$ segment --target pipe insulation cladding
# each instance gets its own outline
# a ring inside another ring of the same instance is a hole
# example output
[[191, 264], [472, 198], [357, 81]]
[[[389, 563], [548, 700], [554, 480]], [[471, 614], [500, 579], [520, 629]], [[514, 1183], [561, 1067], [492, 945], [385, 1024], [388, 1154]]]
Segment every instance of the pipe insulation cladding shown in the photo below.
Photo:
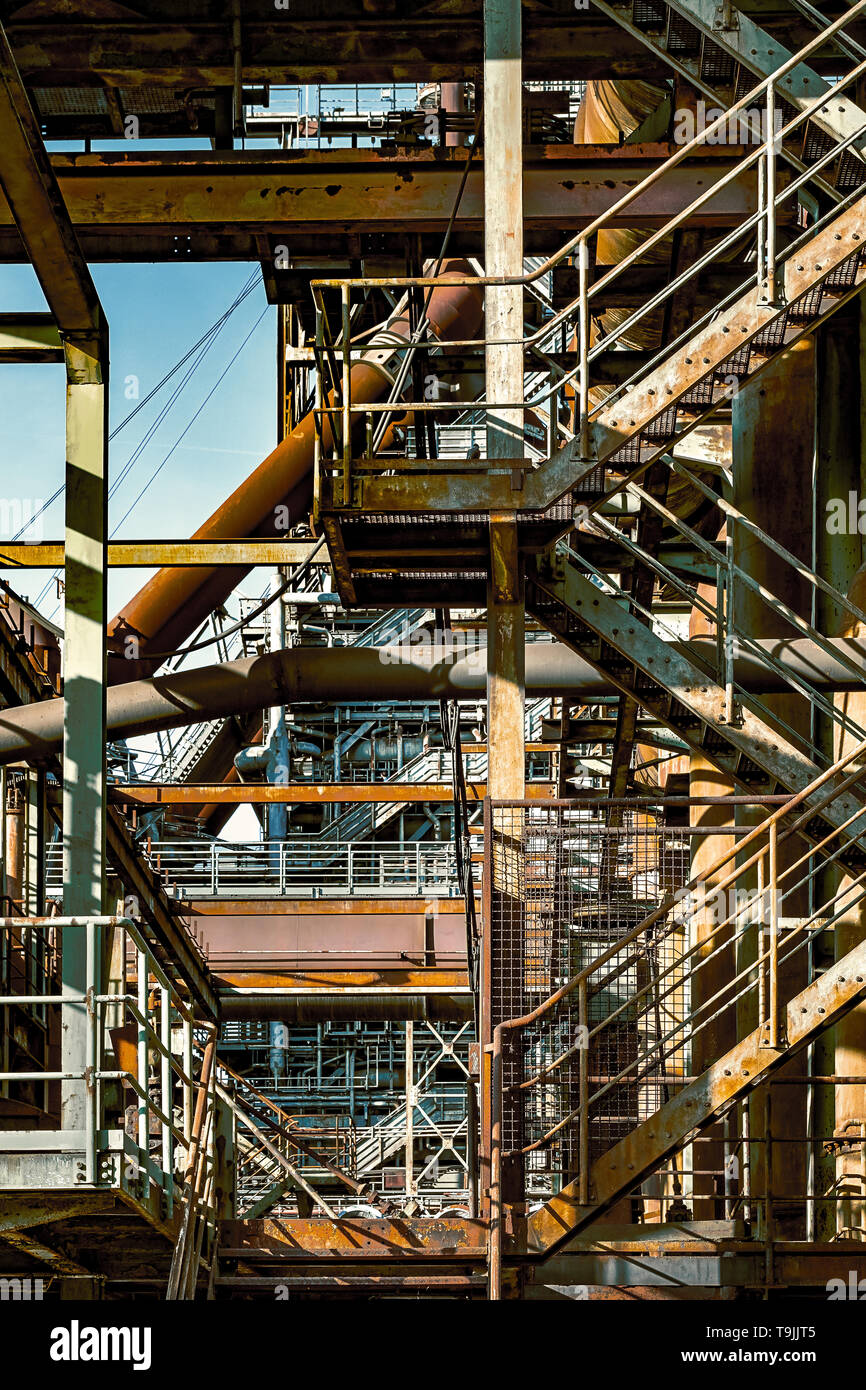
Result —
[[[481, 645], [466, 655], [443, 660], [443, 647], [417, 645], [410, 648], [294, 648], [231, 662], [115, 685], [107, 691], [107, 732], [115, 740], [268, 708], [278, 703], [292, 705], [328, 702], [380, 702], [396, 700], [483, 699], [486, 692], [487, 650]], [[570, 697], [575, 702], [616, 694], [616, 687], [585, 660], [560, 643], [529, 642], [525, 653], [527, 694]], [[848, 665], [832, 658], [808, 639], [751, 641], [749, 647], [763, 649], [791, 672], [823, 690], [861, 690], [866, 679], [866, 638], [834, 638], [829, 643], [863, 670], [863, 681], [852, 675]], [[60, 697], [0, 711], [0, 764], [44, 761], [62, 748], [64, 700]], [[789, 689], [755, 651], [745, 653], [736, 639], [734, 647], [735, 680], [745, 691], [765, 693]], [[699, 638], [669, 645], [712, 669], [717, 647], [713, 638]]]

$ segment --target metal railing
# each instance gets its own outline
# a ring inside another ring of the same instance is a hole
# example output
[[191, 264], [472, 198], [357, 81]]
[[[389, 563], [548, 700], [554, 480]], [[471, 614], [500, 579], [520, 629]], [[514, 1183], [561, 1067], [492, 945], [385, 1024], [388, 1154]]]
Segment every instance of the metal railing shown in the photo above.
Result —
[[[548, 366], [554, 379], [546, 392], [533, 398], [533, 405], [551, 404], [550, 419], [555, 418], [554, 398], [568, 385], [577, 393], [574, 430], [578, 443], [565, 446], [576, 465], [573, 487], [597, 467], [589, 446], [590, 425], [599, 412], [617, 400], [745, 292], [758, 287], [759, 304], [784, 311], [781, 266], [824, 225], [863, 193], [859, 184], [831, 203], [832, 207], [782, 250], [777, 233], [778, 214], [804, 191], [804, 208], [817, 206], [807, 189], [810, 181], [825, 189], [821, 174], [834, 161], [863, 146], [866, 123], [837, 138], [826, 136], [826, 149], [780, 188], [776, 160], [809, 123], [828, 116], [832, 96], [824, 92], [789, 115], [784, 79], [862, 14], [866, 0], [860, 0], [677, 150], [550, 257], [522, 276], [449, 276], [449, 285], [532, 287], [570, 257], [578, 264], [579, 294], [529, 335], [516, 339], [533, 358], [533, 367]], [[442, 412], [441, 400], [409, 400], [395, 386], [405, 378], [405, 363], [420, 349], [417, 341], [395, 343], [393, 333], [359, 339], [352, 334], [352, 296], [380, 289], [407, 295], [414, 289], [432, 293], [439, 281], [430, 277], [321, 279], [311, 283], [316, 307], [317, 420], [316, 459], [317, 497], [328, 496], [332, 477], [344, 501], [351, 497], [353, 417], [365, 417], [368, 448], [363, 466], [371, 466], [379, 423], [398, 413]], [[722, 138], [731, 119], [751, 121], [756, 106], [762, 109], [763, 139], [619, 262], [590, 282], [591, 242], [600, 230], [619, 225], [629, 209], [685, 160]], [[725, 235], [619, 323], [613, 336], [591, 343], [592, 314], [618, 279], [669, 239], [725, 189], [745, 175], [756, 178], [756, 209]], [[743, 265], [743, 282], [671, 342], [666, 342], [652, 359], [593, 406], [590, 401], [590, 368], [612, 344], [666, 304], [712, 264], [747, 244], [752, 236], [756, 252], [753, 266]], [[388, 400], [373, 404], [352, 401], [351, 365], [383, 349], [405, 359]], [[565, 372], [554, 370], [544, 348], [562, 334], [574, 333], [575, 364]], [[841, 75], [831, 91], [833, 100], [866, 74], [866, 58]], [[435, 340], [434, 350], [482, 351], [484, 339]], [[339, 290], [341, 308], [339, 326], [330, 323], [324, 295]], [[322, 457], [323, 423], [330, 421], [335, 461]], [[525, 399], [497, 404], [497, 410], [526, 407]], [[647, 456], [637, 460], [639, 473], [653, 460]], [[707, 408], [723, 393], [713, 388]], [[716, 364], [708, 364], [708, 378], [713, 381]], [[400, 301], [394, 313], [402, 313], [406, 303]]]
[[[59, 1034], [81, 1038], [80, 1055], [72, 1056], [62, 1069], [0, 1072], [0, 1085], [18, 1086], [31, 1081], [78, 1088], [82, 1122], [75, 1134], [80, 1151], [73, 1185], [91, 1188], [122, 1187], [161, 1218], [171, 1219], [180, 1200], [192, 1190], [194, 1212], [212, 1228], [214, 1211], [215, 1097], [212, 1082], [202, 1087], [202, 1070], [193, 1053], [193, 1029], [202, 1027], [132, 918], [107, 917], [0, 918], [0, 934], [14, 939], [23, 929], [59, 939], [61, 953], [72, 949], [71, 933], [84, 934], [84, 960], [81, 988], [32, 993], [0, 994], [0, 1009], [20, 1007], [57, 1011]], [[62, 1164], [75, 1149], [70, 1131], [58, 1130], [4, 1130], [0, 1138], [0, 1186], [21, 1186], [19, 1160], [23, 1154], [34, 1164], [37, 1153], [45, 1162], [30, 1169], [37, 1187], [43, 1186], [39, 1172], [56, 1185], [57, 1173], [48, 1178], [52, 1164]], [[199, 1223], [196, 1237], [200, 1249], [203, 1233]]]
[[[510, 1001], [493, 999], [493, 1060], [491, 1090], [491, 1288], [500, 1262], [503, 1192], [548, 1196], [573, 1183], [580, 1207], [590, 1204], [592, 1165], [728, 1050], [735, 1041], [762, 1027], [768, 1049], [782, 1048], [787, 1004], [812, 977], [812, 949], [817, 940], [855, 912], [866, 897], [866, 869], [842, 879], [836, 861], [856, 827], [866, 831], [866, 809], [857, 811], [810, 849], [799, 835], [825, 806], [863, 778], [864, 739], [802, 791], [788, 798], [756, 826], [714, 828], [734, 844], [688, 881], [666, 872], [666, 840], [701, 835], [700, 827], [667, 827], [661, 806], [634, 809], [651, 828], [644, 830], [657, 904], [645, 912], [647, 870], [618, 875], [636, 923], [628, 929], [628, 911], [612, 924], [609, 895], [588, 896], [604, 854], [605, 826], [587, 826], [587, 806], [565, 802], [539, 808], [528, 803], [496, 803], [488, 813], [486, 859], [493, 980], [511, 979]], [[664, 1180], [671, 1200], [683, 1201], [682, 1173], [675, 1158]], [[519, 1000], [520, 1013], [505, 1017], [503, 1004]], [[596, 854], [586, 852], [592, 834], [600, 843]]]
[[[793, 638], [808, 642], [817, 660], [824, 658], [841, 682], [859, 684], [862, 678], [862, 656], [859, 651], [828, 639], [817, 627], [736, 562], [735, 530], [789, 567], [792, 583], [799, 582], [832, 600], [853, 623], [866, 623], [866, 612], [732, 504], [720, 497], [686, 466], [671, 458], [668, 467], [715, 505], [728, 531], [724, 549], [709, 541], [651, 493], [632, 481], [625, 488], [690, 544], [715, 570], [715, 593], [708, 584], [691, 583], [602, 515], [594, 519], [604, 534], [705, 620], [715, 639], [715, 651], [707, 662], [694, 652], [695, 659], [725, 692], [725, 717], [730, 724], [737, 716], [738, 707], [749, 708], [760, 716], [765, 709], [760, 696], [749, 692], [735, 677], [736, 660], [750, 656], [796, 694], [804, 697], [836, 728], [836, 736], [866, 738], [866, 729], [853, 718], [850, 701], [841, 703], [808, 678], [813, 669], [785, 657], [785, 644]], [[682, 640], [674, 625], [638, 599], [614, 577], [615, 571], [602, 572], [565, 540], [558, 541], [555, 552], [649, 622], [655, 633], [673, 642]], [[779, 655], [752, 636], [738, 609], [746, 594], [753, 595], [771, 616], [774, 627], [788, 630], [774, 633]], [[822, 767], [828, 765], [827, 756], [814, 740], [776, 714], [774, 718], [791, 741]], [[785, 588], [782, 567], [776, 587]]]
[[[307, 837], [294, 837], [284, 841], [228, 843], [200, 839], [152, 841], [143, 846], [149, 863], [159, 873], [167, 891], [192, 898], [217, 897], [222, 895], [306, 897], [313, 898], [364, 896], [374, 897], [435, 895], [450, 897], [459, 896], [454, 842], [325, 842]], [[63, 889], [61, 846], [49, 846], [46, 861], [46, 886], [49, 894]]]

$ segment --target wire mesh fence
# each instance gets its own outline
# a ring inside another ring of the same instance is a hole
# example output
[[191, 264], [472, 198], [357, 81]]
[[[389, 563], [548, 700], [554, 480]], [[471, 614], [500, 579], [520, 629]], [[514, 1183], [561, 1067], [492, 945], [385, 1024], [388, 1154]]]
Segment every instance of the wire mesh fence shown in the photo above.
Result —
[[[686, 882], [690, 874], [688, 836], [638, 809], [615, 812], [600, 804], [493, 805], [489, 848], [491, 1025], [530, 1013], [570, 979], [600, 959], [604, 964], [590, 973], [586, 993], [572, 992], [532, 1024], [508, 1034], [503, 1057], [503, 1150], [524, 1157], [524, 1179], [528, 1196], [557, 1190], [575, 1176], [579, 1166], [581, 1084], [587, 1088], [586, 1153], [591, 1162], [665, 1102], [689, 1070], [682, 1032], [671, 1047], [665, 1043], [671, 1017], [682, 1018], [688, 1009], [687, 985], [674, 969], [687, 947], [683, 920], [673, 910], [620, 952], [614, 948]], [[665, 986], [653, 988], [661, 973]]]

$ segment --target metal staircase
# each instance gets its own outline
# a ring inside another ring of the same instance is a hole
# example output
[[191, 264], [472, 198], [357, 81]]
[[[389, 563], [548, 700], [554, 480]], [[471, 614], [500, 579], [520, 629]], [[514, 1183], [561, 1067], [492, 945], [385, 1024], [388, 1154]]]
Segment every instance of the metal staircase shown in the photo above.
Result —
[[[320, 840], [359, 840], [382, 829], [405, 808], [406, 803], [362, 803], [346, 811], [321, 832]], [[382, 780], [382, 785], [427, 785], [448, 780], [450, 773], [448, 752], [443, 748], [432, 748], [421, 752], [388, 777]], [[484, 781], [487, 770], [487, 753], [466, 754], [467, 775], [471, 778]]]
[[[522, 1014], [499, 1022], [493, 1033], [492, 1286], [496, 1297], [503, 1249], [502, 1174], [529, 1171], [560, 1177], [547, 1201], [528, 1218], [526, 1253], [544, 1259], [641, 1184], [722, 1117], [740, 1125], [744, 1098], [866, 996], [866, 943], [862, 940], [817, 974], [808, 968], [814, 942], [860, 909], [866, 895], [866, 868], [828, 889], [826, 871], [844, 841], [844, 828], [831, 830], [818, 855], [797, 845], [818, 812], [834, 821], [834, 782], [862, 770], [866, 746], [863, 739], [816, 781], [780, 806], [677, 891], [671, 891], [631, 929], [600, 950], [589, 935], [575, 954], [582, 898], [578, 889], [581, 809], [552, 811], [540, 821], [505, 804], [492, 810], [492, 926], [494, 935], [511, 923], [510, 952], [521, 949], [534, 972], [525, 976]], [[516, 947], [513, 888], [517, 864], [538, 885], [527, 901], [523, 948]], [[539, 847], [544, 844], [559, 866], [559, 887], [539, 873]], [[722, 1022], [739, 1040], [716, 1053], [708, 1039]], [[733, 1146], [743, 1154], [756, 1136], [744, 1128]], [[531, 911], [546, 923], [541, 958]], [[572, 963], [566, 978], [552, 993], [561, 959]], [[725, 905], [708, 920], [706, 892]], [[772, 1215], [766, 1208], [758, 1217], [765, 1227]], [[694, 1067], [700, 1052], [712, 1060]]]
[[[527, 457], [508, 479], [492, 465], [439, 475], [418, 462], [377, 475], [366, 460], [321, 461], [321, 514], [328, 517], [348, 586], [356, 595], [377, 593], [411, 531], [428, 556], [425, 568], [398, 574], [409, 592], [452, 602], [477, 590], [486, 516], [504, 507], [514, 510], [522, 549], [538, 553], [569, 528], [576, 502], [594, 507], [616, 492], [621, 477], [638, 478], [719, 409], [791, 344], [814, 330], [861, 289], [865, 278], [866, 198], [862, 190], [866, 116], [848, 97], [866, 67], [844, 30], [866, 5], [862, 0], [793, 55], [769, 40], [730, 7], [689, 0], [689, 9], [640, 0], [627, 22], [638, 26], [651, 48], [663, 35], [665, 55], [683, 52], [682, 35], [687, 33], [685, 77], [714, 76], [721, 114], [550, 258], [524, 275], [526, 289], [558, 266], [578, 281], [578, 295], [521, 340], [529, 379], [544, 363], [551, 374], [550, 405], [568, 388], [575, 394], [574, 436], [537, 466]], [[597, 234], [640, 223], [640, 201], [721, 140], [731, 119], [754, 123], [757, 111], [759, 128], [772, 135], [735, 154], [692, 199], [613, 266], [595, 265]], [[616, 344], [653, 325], [676, 298], [676, 334], [622, 380], [620, 374], [603, 399], [590, 395], [591, 374], [617, 357]], [[756, 209], [727, 231], [705, 236], [719, 191], [737, 181]], [[654, 254], [694, 229], [697, 248], [690, 263], [675, 265], [660, 286]], [[607, 336], [596, 333], [593, 324], [613, 295], [635, 305]], [[808, 64], [820, 49], [824, 55], [838, 45], [840, 79], [830, 89]], [[562, 371], [546, 350], [558, 335], [575, 344], [574, 365]], [[365, 286], [360, 280], [344, 282], [349, 297]], [[644, 273], [653, 289], [639, 296]], [[544, 410], [545, 399], [533, 397], [532, 408]], [[761, 79], [748, 91], [748, 71]]]
[[[729, 2], [720, 6], [713, 0], [676, 0], [670, 5], [661, 0], [631, 0], [624, 4], [610, 4], [600, 0], [596, 8], [612, 18], [633, 37], [664, 58], [668, 65], [722, 109], [728, 106], [731, 92], [736, 101], [754, 85], [753, 79], [769, 76], [791, 60], [791, 52], [761, 29], [749, 16]], [[807, 125], [799, 152], [787, 148], [782, 154], [795, 168], [805, 169], [834, 143], [863, 128], [866, 114], [846, 96], [818, 109]], [[783, 111], [804, 110], [819, 96], [830, 94], [833, 88], [803, 60], [784, 76], [778, 92]], [[830, 186], [841, 192], [866, 181], [862, 155], [863, 136], [838, 156], [830, 173]], [[836, 43], [844, 64], [845, 56], [863, 58], [863, 51], [843, 35]], [[810, 7], [803, 7], [825, 32], [831, 27], [825, 17]], [[825, 40], [817, 37], [809, 47], [814, 49]]]
[[315, 1185], [324, 1181], [344, 1188], [368, 1201], [373, 1192], [340, 1165], [344, 1155], [337, 1149], [332, 1156], [313, 1143], [295, 1117], [290, 1115], [221, 1059], [216, 1059], [216, 1092], [230, 1108], [235, 1118], [238, 1156], [237, 1191], [241, 1214], [250, 1219], [263, 1215], [292, 1188], [303, 1193], [328, 1216], [334, 1215]]
[[405, 1146], [407, 1133], [405, 1104], [401, 1104], [365, 1130], [360, 1131], [356, 1141], [355, 1158], [356, 1173], [360, 1176], [370, 1173], [383, 1166]]
[[[743, 790], [763, 795], [786, 791], [798, 793], [812, 786], [806, 805], [823, 790], [825, 773], [802, 748], [786, 738], [779, 728], [761, 716], [759, 703], [731, 705], [728, 691], [708, 672], [659, 636], [560, 554], [555, 560], [528, 566], [526, 607], [561, 640], [578, 652], [618, 688], [679, 735], [689, 748], [706, 756], [715, 766], [728, 773]], [[847, 843], [839, 852], [840, 861], [852, 866], [862, 865], [865, 857], [859, 843], [866, 813], [857, 794], [848, 789], [862, 775], [856, 770], [839, 781], [832, 802], [806, 823], [803, 833], [818, 843], [836, 829]]]
[[405, 609], [397, 608], [384, 613], [368, 626], [352, 641], [351, 645], [361, 647], [383, 647], [395, 641], [407, 641], [430, 617], [430, 610], [426, 608], [413, 608]]

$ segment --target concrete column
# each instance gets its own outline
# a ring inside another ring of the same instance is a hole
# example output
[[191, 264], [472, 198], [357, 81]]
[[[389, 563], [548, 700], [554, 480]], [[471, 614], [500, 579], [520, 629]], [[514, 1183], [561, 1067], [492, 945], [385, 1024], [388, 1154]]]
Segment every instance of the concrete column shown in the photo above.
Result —
[[[66, 477], [63, 810], [64, 862], [64, 914], [85, 916], [102, 914], [105, 873], [105, 768], [107, 461], [107, 349], [97, 357], [92, 352], [67, 343]], [[62, 1059], [63, 1070], [81, 1070], [86, 1056], [87, 1014], [84, 1004], [64, 1007]], [[86, 944], [84, 927], [63, 931], [63, 993], [82, 993], [86, 984]], [[63, 1129], [81, 1129], [85, 1121], [85, 1084], [75, 1081], [62, 1084], [61, 1119]]]

